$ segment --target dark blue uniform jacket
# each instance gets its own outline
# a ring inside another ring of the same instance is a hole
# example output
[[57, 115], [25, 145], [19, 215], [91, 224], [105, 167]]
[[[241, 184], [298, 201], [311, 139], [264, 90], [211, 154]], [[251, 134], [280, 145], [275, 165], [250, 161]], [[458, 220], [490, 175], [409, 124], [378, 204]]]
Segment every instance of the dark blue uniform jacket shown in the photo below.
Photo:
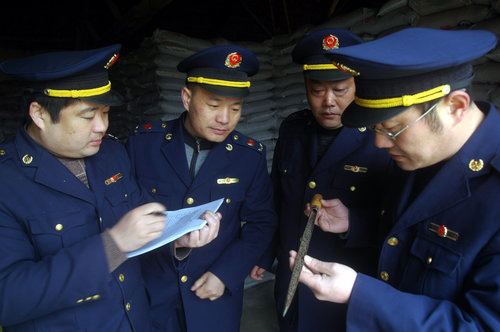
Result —
[[[244, 280], [273, 237], [277, 223], [272, 203], [272, 186], [266, 166], [265, 146], [235, 131], [222, 142], [214, 145], [194, 179], [190, 177], [183, 136], [181, 119], [168, 122], [157, 122], [139, 126], [129, 138], [128, 147], [136, 172], [138, 181], [150, 191], [158, 201], [166, 205], [167, 209], [174, 210], [203, 204], [224, 197], [224, 202], [219, 209], [222, 216], [218, 237], [206, 246], [193, 249], [187, 258], [179, 262], [175, 259], [167, 246], [158, 249], [144, 257], [144, 273], [152, 304], [152, 317], [161, 330], [177, 330], [175, 309], [180, 300], [183, 304], [188, 331], [239, 331]], [[215, 301], [199, 299], [190, 289], [195, 281], [208, 270], [216, 275], [226, 286], [225, 294]]]
[[[315, 119], [309, 109], [292, 114], [282, 122], [274, 155], [272, 177], [275, 190], [275, 201], [279, 218], [279, 229], [274, 245], [278, 261], [275, 290], [281, 329], [285, 331], [323, 331], [344, 330], [347, 305], [329, 303], [317, 300], [306, 286], [299, 284], [294, 301], [285, 318], [281, 319], [291, 273], [288, 262], [289, 250], [297, 250], [307, 219], [303, 212], [306, 205], [316, 193], [322, 194], [325, 199], [339, 198], [350, 210], [351, 219], [361, 219], [377, 230], [377, 219], [380, 213], [379, 198], [384, 189], [381, 185], [391, 163], [389, 155], [373, 145], [373, 133], [363, 128], [355, 129], [343, 128], [328, 148], [320, 160], [316, 160], [318, 145]], [[375, 272], [377, 255], [375, 232], [368, 232], [349, 244], [336, 234], [327, 233], [315, 226], [308, 252], [311, 256], [327, 261], [334, 261], [347, 264], [366, 273]], [[261, 267], [269, 268], [274, 256], [269, 250], [263, 258]]]
[[[0, 323], [10, 331], [130, 331], [150, 331], [151, 325], [147, 315], [148, 305], [138, 259], [129, 259], [110, 275], [100, 234], [103, 230], [112, 226], [130, 209], [138, 205], [142, 198], [131, 173], [130, 165], [126, 151], [120, 143], [111, 139], [104, 139], [99, 153], [85, 159], [87, 175], [91, 191], [82, 183], [57, 159], [37, 144], [21, 128], [13, 141], [0, 145]], [[104, 181], [118, 174], [122, 175], [120, 179], [107, 185]]]
[[[458, 152], [446, 162], [417, 197], [406, 207], [405, 199], [412, 190], [413, 171], [409, 176], [403, 191], [395, 201], [400, 202], [387, 216], [392, 226], [384, 241], [378, 266], [378, 279], [358, 274], [348, 307], [347, 326], [349, 331], [500, 331], [500, 212], [500, 116], [495, 108], [487, 104], [478, 104], [487, 115], [478, 129]], [[458, 233], [458, 239], [454, 240], [432, 231], [433, 224], [447, 227], [448, 232]]]

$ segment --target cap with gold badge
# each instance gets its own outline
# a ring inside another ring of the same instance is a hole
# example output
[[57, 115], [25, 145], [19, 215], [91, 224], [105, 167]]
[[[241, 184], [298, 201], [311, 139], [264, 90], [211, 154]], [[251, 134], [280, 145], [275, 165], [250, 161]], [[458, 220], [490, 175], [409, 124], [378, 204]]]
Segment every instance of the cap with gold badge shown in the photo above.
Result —
[[186, 83], [198, 83], [205, 89], [211, 92], [219, 95], [238, 98], [243, 97], [249, 94], [249, 88], [251, 84], [249, 77], [257, 73], [259, 66], [259, 62], [254, 53], [244, 47], [233, 45], [221, 45], [205, 49], [190, 56], [179, 63], [177, 67], [179, 71], [187, 74]]
[[357, 127], [370, 126], [387, 120], [406, 110], [411, 106], [440, 98], [455, 90], [468, 87], [473, 80], [473, 70], [472, 61], [482, 56], [495, 47], [498, 39], [492, 32], [477, 30], [460, 30], [454, 31], [425, 28], [407, 28], [378, 39], [349, 47], [328, 50], [328, 56], [334, 63], [339, 62], [361, 73], [355, 77], [356, 87], [355, 101], [348, 106], [342, 116], [342, 123], [349, 127]]
[[91, 50], [53, 52], [46, 53], [24, 58], [9, 60], [0, 63], [0, 70], [13, 78], [23, 81], [23, 85], [33, 93], [56, 98], [64, 97], [69, 98], [77, 98], [97, 104], [109, 106], [120, 106], [123, 102], [122, 97], [115, 91], [111, 90], [111, 83], [108, 77], [108, 70], [118, 58], [121, 45], [116, 44], [105, 47]]
[[321, 81], [334, 81], [343, 80], [352, 77], [354, 73], [346, 67], [339, 64], [337, 65], [332, 64], [332, 61], [326, 56], [328, 51], [361, 43], [363, 40], [355, 34], [347, 30], [339, 28], [326, 28], [312, 32], [297, 43], [292, 52], [292, 58], [295, 63], [302, 65], [303, 72], [305, 76], [311, 79]]

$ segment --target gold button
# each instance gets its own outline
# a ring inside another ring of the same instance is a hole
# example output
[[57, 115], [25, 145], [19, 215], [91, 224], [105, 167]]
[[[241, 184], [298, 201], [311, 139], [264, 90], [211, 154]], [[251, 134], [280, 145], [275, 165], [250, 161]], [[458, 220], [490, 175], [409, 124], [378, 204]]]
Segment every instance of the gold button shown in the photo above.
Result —
[[238, 140], [239, 136], [238, 138], [238, 135], [235, 135], [233, 136], [234, 140]]
[[388, 281], [389, 279], [389, 275], [386, 271], [382, 271], [380, 274], [381, 279], [384, 281]]
[[390, 246], [394, 246], [398, 245], [399, 241], [396, 237], [392, 237], [388, 239], [387, 242]]
[[166, 124], [164, 122], [161, 126], [162, 128], [166, 128]]
[[23, 156], [22, 160], [24, 164], [29, 164], [33, 161], [33, 157], [27, 154]]
[[356, 189], [356, 187], [355, 186], [351, 186], [350, 189], [350, 191], [355, 191]]
[[185, 283], [186, 281], [187, 283], [188, 277], [185, 275], [183, 275], [181, 278], [181, 282]]
[[156, 191], [156, 188], [152, 188], [151, 191], [152, 193], [156, 193], [157, 189]]
[[432, 262], [432, 257], [428, 257], [427, 260], [427, 264], [431, 264]]
[[194, 203], [194, 199], [190, 197], [188, 199], [187, 197], [186, 203], [190, 205]]
[[232, 151], [233, 150], [233, 146], [231, 144], [227, 144], [226, 147], [226, 148], [228, 151]]
[[383, 208], [380, 212], [380, 214], [382, 217], [385, 213], [385, 211]]
[[284, 173], [288, 173], [286, 172], [289, 170], [285, 169], [283, 171]]
[[471, 159], [469, 163], [469, 168], [473, 171], [479, 171], [483, 169], [484, 163], [482, 159], [477, 159], [479, 160]]
[[83, 299], [79, 299], [75, 302], [77, 303], [81, 303], [85, 300]]
[[125, 195], [124, 193], [124, 197], [127, 198], [128, 196], [127, 192]]
[[126, 311], [130, 311], [131, 305], [128, 301], [125, 306]]
[[5, 150], [0, 150], [0, 155], [5, 155], [6, 154]]
[[119, 274], [119, 280], [120, 282], [124, 282], [125, 278], [124, 274]]
[[308, 185], [310, 189], [314, 189], [316, 187], [316, 183], [314, 181], [310, 181], [308, 184]]
[[103, 219], [102, 221], [102, 217], [99, 217], [99, 220], [102, 225]]
[[93, 300], [97, 300], [101, 297], [99, 296], [101, 295], [97, 294], [93, 296], [92, 297]]
[[173, 134], [169, 133], [165, 135], [165, 139], [167, 140], [171, 140], [172, 139], [172, 135]]
[[61, 224], [57, 224], [55, 227], [55, 228], [57, 231], [61, 231], [63, 229], [63, 225]]
[[357, 129], [361, 132], [365, 132], [366, 131], [366, 127], [360, 127]]
[[228, 199], [227, 197], [226, 202], [228, 205], [231, 201], [231, 199], [229, 198]]

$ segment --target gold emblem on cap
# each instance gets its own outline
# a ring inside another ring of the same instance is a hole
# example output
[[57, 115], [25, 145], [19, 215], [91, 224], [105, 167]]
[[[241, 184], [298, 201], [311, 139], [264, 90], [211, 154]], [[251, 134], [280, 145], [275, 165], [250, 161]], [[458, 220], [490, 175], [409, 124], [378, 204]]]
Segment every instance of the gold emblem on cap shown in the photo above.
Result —
[[23, 163], [26, 164], [31, 164], [32, 160], [33, 162], [33, 157], [27, 154], [25, 154], [22, 158]]
[[484, 164], [483, 160], [481, 159], [472, 159], [471, 161], [470, 159], [469, 166], [470, 170], [471, 170], [475, 172], [479, 171], [483, 168]]
[[337, 37], [330, 34], [323, 39], [322, 44], [323, 49], [327, 51], [332, 49], [336, 49], [339, 48], [339, 41]]
[[345, 72], [354, 76], [358, 76], [361, 74], [353, 69], [352, 69], [347, 66], [337, 62], [331, 62], [341, 70]]
[[117, 60], [119, 56], [118, 52], [117, 54], [114, 54], [107, 63], [104, 67], [105, 69], [109, 69]]
[[231, 144], [227, 144], [226, 146], [226, 150], [231, 151], [233, 150], [233, 146]]
[[242, 61], [242, 59], [241, 55], [236, 52], [234, 52], [229, 54], [228, 54], [225, 61], [225, 66], [231, 68], [236, 68], [240, 66]]

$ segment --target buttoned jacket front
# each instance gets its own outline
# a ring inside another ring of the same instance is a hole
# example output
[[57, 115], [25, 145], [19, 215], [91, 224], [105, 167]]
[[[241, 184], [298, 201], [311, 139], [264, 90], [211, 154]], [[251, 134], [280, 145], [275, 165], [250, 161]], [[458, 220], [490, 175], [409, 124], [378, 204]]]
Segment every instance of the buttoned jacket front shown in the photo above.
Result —
[[406, 184], [395, 200], [399, 204], [386, 215], [391, 226], [384, 240], [378, 266], [378, 279], [358, 274], [351, 297], [348, 310], [348, 331], [438, 331], [495, 331], [500, 329], [500, 179], [500, 117], [498, 111], [492, 106], [481, 102], [480, 107], [486, 115], [480, 126], [459, 151], [447, 161], [416, 198], [408, 204], [406, 200], [412, 190], [413, 172], [409, 176]]
[[20, 129], [15, 139], [0, 146], [0, 234], [0, 323], [10, 331], [132, 331], [149, 331], [151, 326], [148, 316], [148, 305], [138, 259], [129, 259], [110, 274], [100, 233], [111, 227], [130, 209], [138, 205], [144, 199], [131, 174], [130, 164], [125, 150], [121, 144], [113, 139], [104, 138], [99, 153], [84, 159], [90, 189], [77, 179], [61, 162], [31, 139], [24, 129]]
[[[274, 245], [277, 253], [278, 263], [276, 275], [276, 293], [278, 313], [282, 313], [291, 274], [288, 261], [289, 250], [297, 250], [307, 221], [304, 211], [306, 204], [311, 201], [313, 195], [319, 193], [326, 199], [339, 198], [351, 211], [351, 218], [363, 219], [376, 230], [376, 222], [382, 208], [377, 203], [383, 189], [379, 184], [383, 182], [382, 177], [386, 176], [391, 164], [389, 155], [384, 151], [376, 148], [373, 143], [373, 133], [364, 128], [342, 128], [324, 153], [321, 159], [317, 160], [318, 141], [317, 136], [317, 124], [310, 110], [304, 110], [293, 114], [283, 121], [274, 155], [272, 177], [279, 220], [279, 228]], [[315, 331], [330, 331], [335, 328], [342, 330], [345, 326], [346, 305], [334, 304], [317, 300], [306, 286], [299, 284], [292, 306], [281, 324], [282, 330]], [[357, 241], [352, 245], [335, 234], [324, 232], [315, 227], [307, 254], [326, 261], [334, 261], [347, 264], [366, 273], [375, 272], [377, 257], [376, 242], [375, 233], [367, 234], [368, 241]], [[274, 256], [269, 251], [263, 259], [263, 264], [268, 270]]]
[[[276, 219], [272, 204], [272, 186], [266, 166], [265, 147], [260, 143], [234, 131], [224, 141], [214, 145], [194, 179], [190, 176], [182, 130], [181, 119], [167, 122], [158, 122], [141, 125], [128, 139], [128, 149], [136, 171], [138, 181], [148, 189], [158, 201], [166, 205], [167, 209], [174, 210], [203, 204], [221, 198], [225, 199], [218, 211], [223, 214], [217, 238], [207, 245], [192, 250], [187, 258], [179, 262], [174, 258], [168, 246], [157, 249], [143, 258], [144, 273], [152, 304], [152, 316], [160, 329], [176, 328], [170, 325], [175, 319], [175, 307], [182, 299], [188, 331], [239, 331], [244, 281], [273, 236], [276, 226]], [[226, 286], [225, 292], [217, 301], [201, 300], [190, 289], [195, 281], [207, 271], [213, 272]]]

